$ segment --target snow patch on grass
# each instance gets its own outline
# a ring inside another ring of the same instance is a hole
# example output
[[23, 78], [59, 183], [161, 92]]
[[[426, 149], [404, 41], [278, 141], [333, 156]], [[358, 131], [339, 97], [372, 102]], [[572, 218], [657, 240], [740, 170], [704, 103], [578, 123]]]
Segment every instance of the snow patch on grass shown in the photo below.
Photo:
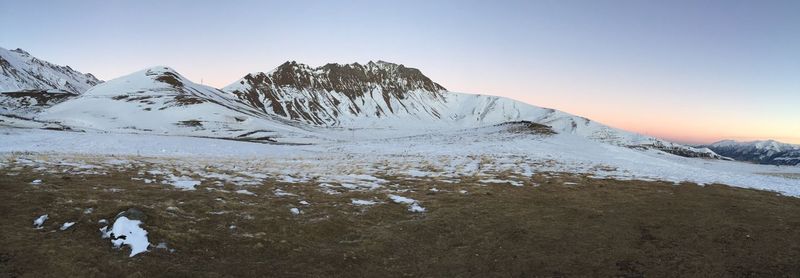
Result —
[[391, 194], [387, 196], [394, 202], [400, 204], [404, 204], [408, 205], [408, 210], [412, 212], [425, 212], [426, 210], [425, 208], [420, 205], [418, 201], [413, 199], [397, 195], [396, 195]]
[[245, 189], [240, 189], [242, 190], [236, 190], [235, 192], [239, 194], [249, 195], [252, 196], [256, 196], [256, 194], [252, 192]]
[[478, 181], [481, 183], [485, 183], [504, 184], [510, 184], [514, 186], [520, 187], [524, 185], [522, 182], [512, 180], [498, 179], [482, 179]]
[[65, 222], [60, 228], [61, 231], [64, 231], [68, 229], [73, 226], [76, 222]]
[[183, 190], [191, 191], [196, 189], [196, 186], [201, 184], [201, 181], [195, 180], [189, 177], [183, 176], [175, 176], [171, 174], [166, 177], [166, 179], [161, 183], [168, 184], [172, 185], [177, 188]]
[[44, 227], [42, 227], [45, 222], [49, 217], [48, 214], [45, 214], [40, 216], [33, 221], [33, 224], [36, 229], [41, 229]]
[[274, 195], [278, 197], [294, 196], [298, 196], [296, 194], [283, 191], [282, 189], [275, 189], [274, 191]]
[[427, 210], [423, 207], [421, 207], [418, 203], [414, 203], [409, 206], [408, 210], [412, 212], [424, 212]]
[[147, 231], [140, 227], [141, 221], [128, 219], [127, 217], [121, 216], [114, 223], [110, 231], [107, 226], [100, 229], [103, 238], [110, 238], [113, 246], [118, 249], [123, 245], [128, 245], [131, 249], [130, 258], [140, 253], [145, 252], [150, 244], [147, 237]]
[[393, 202], [400, 204], [412, 204], [417, 202], [416, 200], [409, 198], [397, 195], [390, 194], [389, 197]]
[[352, 205], [361, 206], [368, 206], [377, 204], [377, 202], [375, 201], [366, 200], [356, 199], [351, 199], [351, 203]]

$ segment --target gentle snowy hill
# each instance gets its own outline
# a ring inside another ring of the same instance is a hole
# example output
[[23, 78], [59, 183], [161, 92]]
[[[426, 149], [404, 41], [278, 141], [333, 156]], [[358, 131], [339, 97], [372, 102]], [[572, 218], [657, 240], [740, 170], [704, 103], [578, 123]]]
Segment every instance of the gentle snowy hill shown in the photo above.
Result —
[[451, 92], [422, 74], [419, 70], [387, 62], [380, 61], [364, 64], [330, 64], [315, 68], [295, 62], [286, 62], [270, 72], [252, 73], [223, 89], [269, 114], [287, 119], [325, 127], [394, 129], [421, 129], [434, 130], [474, 128], [518, 121], [528, 121], [548, 125], [557, 133], [569, 133], [612, 144], [635, 147], [654, 148], [685, 156], [708, 157], [720, 158], [709, 149], [698, 149], [612, 128], [584, 118], [552, 109], [538, 107], [503, 97], [467, 94]]
[[307, 134], [305, 131], [271, 120], [270, 116], [239, 101], [226, 93], [214, 88], [193, 83], [169, 67], [153, 67], [97, 85], [78, 97], [53, 106], [40, 114], [36, 119], [43, 121], [56, 121], [73, 128], [120, 132], [194, 136], [263, 141], [280, 141], [279, 137], [298, 133]]
[[82, 93], [91, 87], [102, 82], [92, 75], [79, 72], [67, 66], [60, 66], [38, 59], [21, 49], [9, 50], [0, 47], [0, 113], [11, 113], [24, 116], [36, 113], [47, 107]]
[[795, 145], [783, 143], [772, 140], [744, 142], [739, 142], [731, 140], [723, 140], [704, 147], [706, 147], [721, 155], [742, 161], [747, 161], [761, 164], [782, 165], [800, 165], [800, 145]]

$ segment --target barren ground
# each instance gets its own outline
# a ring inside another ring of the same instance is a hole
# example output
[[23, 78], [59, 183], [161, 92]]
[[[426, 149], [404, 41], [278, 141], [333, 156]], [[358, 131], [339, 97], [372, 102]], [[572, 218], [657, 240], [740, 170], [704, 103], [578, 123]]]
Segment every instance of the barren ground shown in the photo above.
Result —
[[[34, 172], [29, 166], [14, 170], [0, 169], [0, 232], [0, 277], [172, 276], [176, 277], [265, 276], [296, 277], [390, 277], [407, 276], [440, 277], [621, 276], [625, 277], [658, 276], [797, 276], [800, 272], [800, 199], [769, 192], [723, 186], [589, 179], [579, 175], [559, 173], [536, 174], [520, 188], [505, 184], [481, 186], [476, 180], [464, 179], [456, 185], [437, 181], [434, 177], [412, 180], [382, 176], [396, 185], [397, 194], [418, 200], [428, 211], [421, 213], [410, 212], [405, 205], [392, 203], [382, 191], [349, 191], [336, 195], [324, 194], [316, 183], [293, 183], [269, 182], [247, 188], [256, 195], [226, 193], [200, 185], [196, 191], [182, 191], [163, 184], [148, 184], [136, 179], [138, 169], [112, 171], [104, 175], [77, 175]], [[175, 252], [156, 248], [129, 259], [129, 249], [113, 249], [108, 239], [100, 239], [98, 219], [113, 220], [116, 213], [135, 207], [145, 212], [144, 226], [153, 245], [164, 242]], [[31, 221], [46, 212], [50, 217], [41, 231], [34, 228]], [[351, 199], [375, 200], [382, 203], [369, 206], [353, 206]], [[66, 221], [78, 221], [72, 228], [62, 232], [57, 228]], [[275, 196], [276, 188], [298, 196]], [[45, 181], [39, 185], [30, 184], [33, 176]], [[289, 208], [299, 208], [302, 214], [292, 215]], [[95, 209], [90, 215], [83, 212], [88, 208]]]

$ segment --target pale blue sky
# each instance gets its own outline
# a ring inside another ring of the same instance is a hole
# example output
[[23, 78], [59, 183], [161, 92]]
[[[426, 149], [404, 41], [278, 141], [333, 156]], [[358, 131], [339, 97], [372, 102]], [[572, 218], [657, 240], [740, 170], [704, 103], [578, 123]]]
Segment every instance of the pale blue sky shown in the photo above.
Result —
[[110, 79], [153, 65], [169, 65], [195, 81], [221, 87], [233, 82], [248, 72], [267, 71], [289, 59], [315, 66], [331, 62], [350, 63], [381, 59], [420, 68], [424, 73], [450, 90], [506, 96], [588, 117], [613, 126], [687, 142], [707, 142], [723, 138], [750, 139], [772, 138], [800, 143], [800, 1], [357, 1], [0, 1], [0, 47], [23, 48], [38, 57]]

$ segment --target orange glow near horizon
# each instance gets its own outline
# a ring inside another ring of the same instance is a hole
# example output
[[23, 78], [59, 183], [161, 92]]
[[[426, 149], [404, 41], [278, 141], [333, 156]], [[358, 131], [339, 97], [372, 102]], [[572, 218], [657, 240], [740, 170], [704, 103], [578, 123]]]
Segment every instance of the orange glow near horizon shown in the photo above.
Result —
[[[701, 108], [691, 107], [676, 109], [672, 106], [636, 106], [620, 105], [616, 107], [599, 107], [591, 103], [603, 103], [588, 101], [577, 103], [571, 101], [563, 102], [551, 102], [543, 106], [582, 116], [609, 126], [675, 142], [691, 144], [707, 144], [723, 140], [749, 141], [760, 140], [775, 140], [786, 143], [800, 144], [800, 128], [797, 123], [789, 120], [779, 121], [764, 119], [748, 119], [740, 115], [727, 115], [721, 112], [709, 113]], [[532, 101], [522, 99], [527, 103], [536, 104]], [[786, 128], [794, 126], [794, 130]]]

